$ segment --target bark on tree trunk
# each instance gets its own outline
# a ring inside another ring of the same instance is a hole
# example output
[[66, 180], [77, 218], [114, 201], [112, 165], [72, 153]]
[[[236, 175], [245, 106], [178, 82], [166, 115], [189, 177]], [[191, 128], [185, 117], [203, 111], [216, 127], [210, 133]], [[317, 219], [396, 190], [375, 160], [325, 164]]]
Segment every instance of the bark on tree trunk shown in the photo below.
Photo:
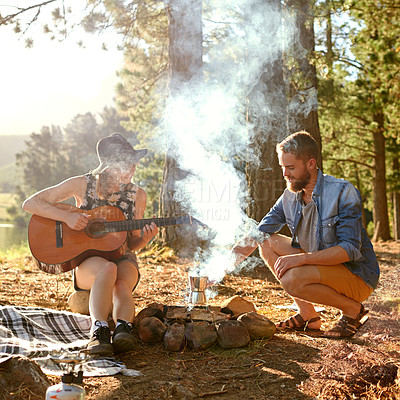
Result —
[[[192, 85], [196, 86], [202, 79], [202, 57], [203, 53], [202, 42], [202, 0], [170, 0], [168, 5], [169, 29], [169, 96], [173, 99], [183, 89], [187, 90]], [[165, 217], [179, 215], [183, 212], [181, 204], [174, 198], [176, 183], [187, 175], [179, 166], [178, 162], [172, 155], [172, 149], [167, 149], [164, 166], [163, 179], [160, 196], [160, 214]], [[162, 244], [177, 250], [183, 249], [186, 245], [184, 239], [187, 235], [187, 227], [171, 227], [163, 229], [161, 234]]]
[[331, 16], [332, 18], [332, 13], [330, 9], [328, 9], [326, 19], [326, 25], [327, 23], [326, 32], [326, 61], [328, 70], [327, 83], [327, 94], [333, 102], [335, 97], [334, 82], [333, 76], [334, 72], [333, 63], [334, 56], [332, 36], [332, 23]]
[[[361, 185], [360, 182], [359, 172], [357, 163], [354, 163], [354, 168], [356, 180], [356, 187], [359, 188], [360, 188]], [[364, 206], [362, 209], [362, 223], [364, 228], [367, 229], [367, 223]], [[365, 202], [365, 196], [360, 192], [361, 199], [363, 205]]]
[[[299, 35], [299, 39], [298, 44], [300, 48], [299, 57], [295, 55], [296, 61], [298, 64], [298, 71], [293, 70], [289, 73], [289, 78], [291, 91], [290, 96], [292, 100], [292, 105], [291, 109], [299, 110], [299, 112], [290, 112], [288, 118], [289, 132], [292, 133], [297, 131], [304, 130], [311, 134], [319, 144], [321, 151], [322, 149], [321, 137], [318, 119], [317, 100], [317, 93], [318, 85], [316, 72], [316, 68], [312, 63], [311, 58], [314, 54], [315, 47], [314, 30], [314, 17], [312, 8], [308, 0], [292, 0], [287, 3], [288, 10], [295, 13], [297, 31]], [[319, 156], [318, 165], [322, 171], [322, 158]], [[296, 73], [300, 73], [294, 81], [293, 77]], [[303, 48], [305, 52], [301, 51]]]
[[[249, 96], [249, 120], [253, 126], [251, 151], [259, 156], [260, 165], [251, 162], [246, 165], [246, 175], [251, 201], [248, 208], [248, 216], [258, 221], [266, 214], [282, 192], [285, 185], [275, 151], [275, 145], [287, 135], [300, 130], [306, 130], [315, 138], [321, 147], [321, 138], [318, 121], [316, 97], [317, 83], [316, 70], [310, 61], [314, 48], [313, 14], [308, 1], [304, 0], [292, 0], [286, 6], [288, 11], [295, 13], [297, 32], [301, 46], [306, 50], [306, 55], [296, 59], [298, 66], [295, 79], [293, 71], [284, 73], [283, 59], [291, 54], [284, 54], [277, 60], [265, 64], [264, 71], [259, 82]], [[269, 120], [272, 116], [266, 114], [265, 109], [257, 109], [257, 103], [253, 99], [259, 100], [261, 92], [265, 99], [265, 103], [274, 108], [278, 114], [273, 123]], [[288, 90], [281, 87], [289, 82], [289, 97], [293, 100], [288, 108], [286, 97]], [[269, 3], [280, 9], [280, 1], [269, 0]], [[302, 92], [314, 93], [310, 98], [302, 99]], [[309, 107], [303, 107], [302, 101], [315, 102]], [[322, 168], [321, 156], [318, 161], [318, 166]]]
[[262, 219], [273, 205], [278, 197], [282, 194], [285, 185], [275, 150], [276, 142], [271, 136], [261, 143], [256, 139], [254, 143], [255, 146], [260, 146], [262, 151], [262, 164], [255, 168], [249, 164], [246, 167], [246, 178], [250, 194], [251, 200], [247, 209], [247, 215], [251, 218], [258, 222]]
[[[400, 241], [400, 194], [398, 191], [394, 191], [392, 195], [393, 201], [393, 234], [394, 240], [399, 241]], [[393, 161], [393, 172], [398, 173], [399, 173], [400, 169], [399, 157], [395, 157]]]
[[[249, 153], [258, 160], [250, 160], [246, 165], [246, 179], [251, 199], [247, 209], [247, 215], [258, 223], [272, 206], [283, 191], [284, 185], [281, 169], [279, 165], [275, 149], [276, 144], [287, 135], [287, 125], [286, 121], [287, 111], [286, 91], [284, 86], [283, 63], [283, 55], [281, 50], [275, 60], [266, 60], [263, 66], [263, 70], [260, 79], [248, 96], [248, 102], [247, 121], [253, 129], [249, 132], [250, 138]], [[268, 0], [269, 9], [275, 7], [278, 13], [281, 14], [281, 5], [279, 0]], [[275, 26], [266, 24], [266, 29], [275, 29], [274, 36], [279, 36], [279, 32], [282, 28], [282, 24], [277, 22]]]
[[374, 239], [390, 240], [391, 239], [387, 205], [386, 168], [385, 161], [386, 161], [384, 129], [383, 120], [383, 113], [378, 113], [374, 115], [374, 121], [379, 125], [373, 132], [373, 137], [375, 157], [374, 176], [374, 180], [373, 184], [374, 188], [373, 209], [373, 217], [375, 228]]

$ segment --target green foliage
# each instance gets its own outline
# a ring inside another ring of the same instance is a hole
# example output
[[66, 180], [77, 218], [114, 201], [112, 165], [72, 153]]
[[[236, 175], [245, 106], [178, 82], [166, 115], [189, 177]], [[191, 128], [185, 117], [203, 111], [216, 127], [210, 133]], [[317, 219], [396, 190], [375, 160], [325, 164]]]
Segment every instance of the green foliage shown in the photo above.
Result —
[[0, 263], [3, 263], [11, 261], [15, 264], [15, 266], [22, 269], [26, 269], [26, 264], [25, 259], [28, 254], [31, 254], [27, 243], [24, 243], [19, 245], [15, 245], [5, 250], [0, 250]]
[[[400, 9], [398, 1], [357, 0], [321, 0], [313, 3], [317, 24], [316, 52], [313, 59], [318, 72], [319, 121], [321, 128], [325, 172], [348, 179], [358, 187], [368, 208], [373, 208], [372, 195], [378, 157], [386, 160], [388, 191], [399, 190], [399, 171], [398, 167], [400, 115], [399, 105], [400, 81], [399, 77], [400, 59]], [[122, 125], [132, 142], [149, 149], [149, 154], [137, 170], [137, 181], [148, 192], [150, 204], [156, 209], [164, 158], [154, 140], [159, 136], [159, 128], [168, 79], [168, 3], [160, 0], [106, 0], [87, 0], [84, 13], [79, 16], [86, 32], [97, 32], [111, 27], [124, 37], [125, 63], [119, 74], [121, 81], [117, 89], [116, 100], [117, 110], [124, 117], [119, 121], [114, 110], [106, 110], [99, 125], [91, 113], [75, 117], [62, 133], [58, 127], [44, 127], [38, 137], [33, 136], [19, 160], [25, 179], [18, 193], [21, 196], [58, 181], [64, 177], [82, 173], [96, 166], [97, 162], [93, 149], [97, 139], [113, 131], [121, 131]], [[241, 63], [246, 55], [239, 52], [234, 43], [230, 46], [220, 46], [228, 37], [246, 35], [246, 18], [254, 18], [253, 10], [232, 9], [232, 13], [225, 22], [215, 22], [209, 14], [217, 6], [203, 1], [203, 23], [206, 27], [204, 39], [204, 61], [210, 65], [217, 59], [222, 63]], [[55, 37], [62, 37], [74, 25], [70, 8], [61, 8], [58, 0], [53, 2], [53, 26], [46, 26], [45, 31]], [[0, 24], [15, 23], [16, 32], [25, 28], [17, 15], [0, 19]], [[301, 61], [293, 55], [293, 63], [286, 59], [292, 80], [297, 78], [296, 68]], [[378, 151], [374, 139], [377, 132], [385, 134], [386, 148]], [[205, 81], [210, 82], [214, 80], [213, 70], [205, 67]], [[307, 5], [307, 2], [282, 2], [287, 11], [293, 3]], [[300, 74], [297, 81], [291, 87], [298, 90], [302, 82]], [[33, 7], [34, 12], [40, 11], [41, 5]], [[29, 162], [30, 150], [35, 161]]]
[[42, 127], [40, 134], [33, 133], [26, 142], [26, 149], [16, 155], [17, 166], [22, 168], [23, 174], [23, 187], [32, 193], [42, 189], [47, 186], [53, 185], [65, 178], [65, 174], [64, 170], [66, 163], [66, 159], [62, 152], [63, 146], [63, 141], [62, 132], [60, 127], [52, 126], [51, 128], [47, 127]]
[[69, 124], [65, 127], [63, 137], [63, 153], [66, 154], [66, 163], [64, 167], [64, 174], [68, 177], [83, 174], [97, 167], [98, 161], [96, 151], [96, 143], [101, 138], [109, 135], [117, 131], [133, 143], [131, 144], [137, 144], [136, 134], [123, 128], [121, 122], [125, 120], [118, 114], [114, 108], [105, 107], [99, 115], [102, 122], [98, 123], [96, 117], [90, 113], [82, 114], [75, 116]]
[[[393, 169], [394, 160], [399, 155], [399, 104], [398, 100], [400, 93], [399, 77], [400, 67], [400, 36], [399, 32], [400, 8], [392, 2], [379, 2], [375, 0], [341, 2], [321, 1], [317, 3], [320, 27], [317, 43], [318, 49], [316, 60], [319, 76], [319, 114], [324, 146], [325, 172], [336, 174], [352, 181], [360, 190], [366, 206], [372, 209], [372, 195], [378, 159], [386, 160], [387, 182], [389, 191], [398, 190], [398, 170]], [[378, 134], [383, 134], [387, 145], [383, 150], [378, 147], [375, 140]]]

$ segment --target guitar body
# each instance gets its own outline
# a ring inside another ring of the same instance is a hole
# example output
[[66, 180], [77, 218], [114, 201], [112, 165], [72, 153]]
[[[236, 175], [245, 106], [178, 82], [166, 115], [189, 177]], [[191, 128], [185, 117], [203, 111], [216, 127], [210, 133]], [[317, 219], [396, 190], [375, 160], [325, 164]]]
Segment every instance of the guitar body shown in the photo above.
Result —
[[[104, 257], [109, 260], [114, 260], [122, 256], [125, 252], [123, 248], [128, 236], [127, 231], [105, 233], [97, 235], [93, 235], [89, 229], [79, 231], [71, 229], [63, 222], [41, 217], [36, 215], [32, 215], [28, 229], [28, 237], [31, 253], [38, 262], [38, 267], [45, 272], [56, 274], [65, 272], [71, 270], [89, 257], [96, 256]], [[90, 215], [90, 219], [87, 228], [91, 227], [101, 226], [106, 221], [124, 221], [125, 218], [121, 210], [112, 206], [104, 206], [95, 208], [91, 210], [83, 210], [67, 204], [59, 203], [57, 207], [73, 212], [84, 213]]]

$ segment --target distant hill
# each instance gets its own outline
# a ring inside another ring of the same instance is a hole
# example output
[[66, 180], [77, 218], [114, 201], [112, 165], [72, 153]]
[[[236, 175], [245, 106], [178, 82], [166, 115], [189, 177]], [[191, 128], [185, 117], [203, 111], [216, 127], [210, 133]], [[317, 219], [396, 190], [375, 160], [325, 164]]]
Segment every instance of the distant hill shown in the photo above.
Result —
[[22, 184], [22, 177], [20, 171], [17, 171], [15, 163], [11, 163], [4, 166], [0, 167], [0, 193], [13, 193], [15, 189], [16, 185]]
[[0, 192], [13, 192], [16, 185], [20, 183], [22, 177], [17, 174], [15, 163], [15, 154], [25, 149], [25, 141], [30, 137], [26, 135], [21, 136], [17, 135], [0, 135]]
[[25, 142], [29, 137], [29, 135], [0, 135], [0, 167], [10, 164], [15, 162], [15, 154], [19, 152], [25, 148]]

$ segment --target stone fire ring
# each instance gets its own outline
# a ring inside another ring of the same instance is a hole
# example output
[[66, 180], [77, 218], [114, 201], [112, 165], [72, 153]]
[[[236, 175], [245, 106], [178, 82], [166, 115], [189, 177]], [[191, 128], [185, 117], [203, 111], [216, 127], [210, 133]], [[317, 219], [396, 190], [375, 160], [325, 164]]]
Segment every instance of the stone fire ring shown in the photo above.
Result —
[[180, 351], [186, 347], [201, 351], [208, 349], [216, 344], [225, 349], [238, 348], [247, 346], [251, 340], [263, 339], [270, 340], [276, 331], [275, 324], [266, 317], [257, 313], [255, 306], [250, 302], [238, 295], [226, 300], [222, 306], [204, 306], [200, 307], [174, 306], [168, 306], [158, 303], [152, 303], [138, 313], [134, 321], [135, 330], [140, 340], [146, 343], [156, 343], [163, 342], [165, 348], [170, 351]]

